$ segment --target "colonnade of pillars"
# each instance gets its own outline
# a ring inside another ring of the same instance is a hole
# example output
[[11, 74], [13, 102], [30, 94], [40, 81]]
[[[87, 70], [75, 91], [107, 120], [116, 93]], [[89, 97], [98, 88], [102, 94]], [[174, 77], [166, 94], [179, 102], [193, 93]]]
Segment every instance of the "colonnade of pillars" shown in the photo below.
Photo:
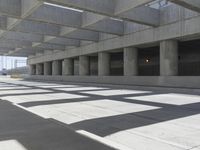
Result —
[[[160, 42], [160, 75], [163, 76], [173, 76], [178, 75], [178, 42], [174, 40], [168, 40]], [[63, 60], [55, 60], [51, 62], [46, 62], [33, 65], [30, 65], [31, 75], [65, 75], [63, 76], [73, 75], [74, 65], [73, 58], [67, 58]], [[124, 48], [123, 52], [124, 54], [124, 76], [137, 76], [138, 74], [138, 49], [133, 47], [128, 47], [130, 48]], [[109, 76], [110, 74], [110, 54], [106, 52], [102, 52], [98, 53], [98, 75], [101, 76]], [[79, 56], [79, 75], [81, 76], [85, 76], [89, 75], [89, 65], [90, 61], [89, 60], [89, 56]]]

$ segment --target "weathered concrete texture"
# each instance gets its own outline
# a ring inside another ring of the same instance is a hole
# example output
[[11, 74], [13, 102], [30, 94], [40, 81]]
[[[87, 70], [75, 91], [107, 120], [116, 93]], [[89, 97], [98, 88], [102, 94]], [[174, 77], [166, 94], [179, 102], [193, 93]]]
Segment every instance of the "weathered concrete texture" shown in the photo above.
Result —
[[56, 60], [52, 62], [52, 75], [62, 75], [62, 61], [60, 60]]
[[198, 0], [188, 0], [190, 1], [186, 0], [169, 0], [177, 4], [192, 10], [200, 12], [200, 1]]
[[25, 78], [30, 79], [42, 80], [51, 81], [62, 81], [88, 83], [95, 83], [108, 84], [127, 85], [133, 85], [152, 86], [156, 86], [171, 87], [196, 88], [200, 88], [200, 77], [196, 76], [197, 77], [193, 76], [67, 76], [69, 77], [62, 76], [56, 77], [58, 76], [31, 76]]
[[30, 75], [36, 75], [36, 65], [29, 65], [29, 71]]
[[124, 48], [124, 75], [127, 76], [134, 76], [138, 75], [138, 49], [136, 48]]
[[44, 62], [44, 75], [52, 75], [52, 62]]
[[[86, 40], [98, 42], [93, 44], [98, 46], [91, 46], [96, 50], [106, 51], [109, 42], [112, 47], [108, 49], [115, 49], [161, 41], [165, 39], [178, 38], [195, 36], [199, 34], [199, 28], [192, 24], [198, 24], [199, 19], [195, 17], [200, 15], [184, 8], [188, 8], [199, 13], [200, 4], [198, 0], [169, 0], [183, 7], [178, 7], [174, 4], [163, 6], [159, 9], [155, 9], [146, 5], [155, 0], [143, 0], [139, 1], [125, 0], [104, 0], [100, 1], [84, 0], [80, 1], [60, 0], [9, 0], [9, 1], [0, 1], [0, 12], [3, 16], [0, 17], [0, 25], [3, 34], [1, 34], [2, 38], [0, 42], [7, 49], [2, 52], [10, 55], [25, 56], [30, 56], [34, 55], [37, 57], [37, 52], [42, 53], [46, 50], [54, 51], [55, 50], [65, 50], [66, 46], [72, 46], [77, 47], [81, 46], [82, 40]], [[146, 32], [140, 35], [136, 34], [135, 38], [131, 38], [133, 33], [140, 31], [144, 31], [144, 29], [151, 29], [155, 30], [150, 34], [155, 36], [146, 36]], [[102, 49], [99, 42], [102, 42], [99, 37], [102, 36], [106, 37], [108, 33], [112, 37], [122, 36], [112, 41], [108, 36], [106, 44], [103, 44]], [[49, 3], [55, 3], [61, 5], [80, 9], [82, 10], [65, 9]], [[73, 53], [77, 56], [93, 52], [88, 52], [88, 48], [84, 48], [87, 52]], [[152, 37], [155, 41], [149, 41], [144, 37]], [[42, 60], [46, 62], [54, 60], [54, 58], [50, 56], [51, 60]], [[163, 23], [163, 20], [168, 20], [167, 23]], [[27, 49], [34, 48], [35, 50], [31, 51]], [[124, 36], [124, 34], [130, 34], [131, 36]], [[25, 41], [20, 41], [17, 39], [25, 39]], [[138, 41], [142, 38], [142, 43]], [[58, 59], [66, 59], [65, 58], [55, 58]], [[68, 53], [66, 56], [71, 57]], [[177, 7], [177, 9], [173, 9], [173, 7]], [[13, 42], [9, 42], [12, 38]], [[42, 62], [34, 62], [38, 64]], [[190, 21], [186, 21], [190, 18]], [[66, 36], [61, 38], [60, 36]], [[59, 53], [53, 53], [52, 55]]]
[[62, 75], [65, 75], [63, 76], [68, 75], [73, 75], [74, 67], [73, 59], [69, 59], [71, 58], [67, 59], [64, 59], [62, 66]]
[[178, 75], [178, 42], [174, 40], [169, 40], [167, 41], [162, 41], [160, 44], [160, 75], [163, 76], [174, 76]]
[[36, 75], [43, 75], [43, 71], [44, 67], [42, 63], [38, 64], [36, 64]]
[[0, 146], [2, 150], [42, 150], [46, 149], [51, 150], [64, 150], [68, 149], [75, 150], [86, 150], [90, 149], [103, 150], [113, 150], [107, 146], [106, 146], [79, 134], [67, 127], [67, 125], [63, 126], [56, 120], [53, 121], [39, 117], [16, 106], [15, 106], [9, 102], [4, 101], [0, 100], [0, 111], [1, 109], [0, 117], [1, 125], [0, 132], [1, 130], [0, 139]]
[[[124, 36], [116, 37], [115, 36], [112, 38], [108, 37], [105, 39], [97, 43], [93, 43], [88, 45], [83, 46], [68, 50], [67, 52], [60, 52], [60, 54], [56, 54], [55, 53], [54, 58], [59, 59], [64, 58], [75, 57], [79, 55], [79, 54], [86, 55], [101, 52], [101, 51], [108, 52], [111, 50], [118, 49], [126, 47], [134, 47], [141, 46], [154, 43], [155, 44], [163, 40], [170, 39], [168, 40], [175, 39], [181, 39], [186, 38], [191, 39], [196, 36], [199, 32], [199, 14], [177, 6], [171, 5], [170, 6], [162, 9], [161, 12], [161, 26], [155, 28], [151, 28], [147, 26], [138, 26], [134, 24], [126, 25], [127, 29], [125, 29], [126, 33]], [[52, 56], [51, 56], [46, 55], [38, 57], [30, 58], [29, 61], [30, 64], [39, 62], [43, 60], [51, 60]]]
[[87, 56], [79, 56], [79, 75], [80, 75], [84, 76], [89, 75], [89, 57]]
[[101, 76], [108, 76], [110, 73], [110, 55], [111, 54], [102, 52], [98, 54], [98, 75]]

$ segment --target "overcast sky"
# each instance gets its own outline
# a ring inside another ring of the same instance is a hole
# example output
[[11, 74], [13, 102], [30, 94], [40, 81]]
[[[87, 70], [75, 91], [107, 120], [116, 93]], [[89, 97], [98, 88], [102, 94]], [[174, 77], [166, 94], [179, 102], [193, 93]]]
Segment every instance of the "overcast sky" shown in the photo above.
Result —
[[0, 70], [2, 70], [2, 68], [10, 69], [15, 67], [15, 66], [19, 67], [26, 66], [26, 59], [28, 58], [20, 57], [12, 57], [4, 56], [0, 56]]

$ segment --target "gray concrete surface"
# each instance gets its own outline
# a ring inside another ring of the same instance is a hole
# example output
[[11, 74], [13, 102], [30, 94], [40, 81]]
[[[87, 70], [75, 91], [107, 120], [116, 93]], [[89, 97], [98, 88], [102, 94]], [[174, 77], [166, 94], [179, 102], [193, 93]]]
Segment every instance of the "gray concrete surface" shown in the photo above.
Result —
[[[86, 150], [90, 149], [103, 150], [114, 150], [114, 149], [99, 142], [86, 137], [77, 133], [65, 124], [53, 119], [49, 119], [43, 118], [30, 112], [23, 109], [11, 102], [2, 100], [2, 93], [6, 91], [11, 91], [11, 95], [17, 91], [19, 86], [15, 86], [10, 83], [4, 83], [0, 82], [0, 89], [1, 93], [0, 104], [0, 149], [3, 150]], [[16, 95], [23, 95], [23, 91], [27, 89], [26, 87], [22, 87], [23, 89]], [[28, 94], [32, 93], [30, 90]]]
[[65, 59], [63, 62], [62, 68], [63, 66], [62, 71], [62, 75], [66, 76], [69, 75], [73, 75], [73, 70], [74, 72], [73, 67], [74, 64], [72, 59]]
[[30, 80], [35, 80], [54, 81], [59, 81], [76, 82], [91, 83], [110, 84], [130, 85], [137, 86], [137, 85], [144, 86], [154, 86], [173, 87], [192, 88], [200, 88], [200, 77], [198, 76], [43, 76], [33, 75], [35, 76], [31, 76], [25, 77], [25, 79]]
[[178, 76], [178, 42], [176, 41], [172, 41], [168, 40], [170, 41], [162, 41], [160, 44], [160, 75], [163, 76]]
[[136, 48], [125, 48], [124, 51], [124, 76], [137, 76], [138, 74], [138, 49]]
[[163, 88], [153, 87], [112, 85], [75, 83], [69, 82], [56, 82], [58, 83], [49, 82], [16, 80], [5, 78], [0, 78], [0, 107], [2, 112], [0, 116], [1, 121], [0, 126], [0, 145], [6, 146], [11, 150], [10, 146], [15, 146], [16, 150], [62, 149], [68, 149], [72, 150], [83, 149], [100, 149], [105, 150], [110, 148], [98, 143], [103, 143], [116, 149], [129, 150], [198, 150], [200, 145], [200, 129], [199, 125], [200, 121], [200, 89]]

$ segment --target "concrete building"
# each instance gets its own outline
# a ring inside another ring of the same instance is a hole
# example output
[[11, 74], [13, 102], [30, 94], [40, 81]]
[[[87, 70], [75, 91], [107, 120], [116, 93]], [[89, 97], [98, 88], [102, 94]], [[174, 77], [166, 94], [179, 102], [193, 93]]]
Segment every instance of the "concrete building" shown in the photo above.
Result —
[[79, 1], [61, 0], [0, 0], [0, 26], [1, 30], [0, 49], [0, 53], [12, 56], [27, 56], [30, 67], [30, 78], [36, 79], [68, 81], [121, 84], [163, 86], [190, 87], [200, 87], [200, 53], [199, 49], [200, 45], [200, 0], [170, 0], [166, 1], [146, 0], [137, 1], [133, 0], [83, 0]]

